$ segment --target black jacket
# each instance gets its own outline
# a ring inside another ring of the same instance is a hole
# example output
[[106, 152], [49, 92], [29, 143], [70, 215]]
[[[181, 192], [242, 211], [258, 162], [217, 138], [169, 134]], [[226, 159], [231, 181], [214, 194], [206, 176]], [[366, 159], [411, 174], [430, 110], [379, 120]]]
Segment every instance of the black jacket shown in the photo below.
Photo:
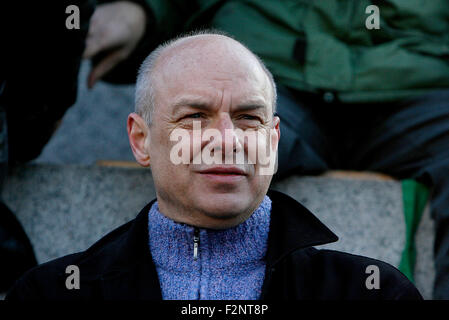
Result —
[[[298, 202], [284, 194], [270, 190], [269, 195], [272, 201], [272, 210], [266, 261], [266, 274], [262, 290], [262, 299], [272, 300], [279, 299], [422, 299], [418, 291], [406, 277], [389, 264], [373, 259], [330, 250], [318, 250], [311, 246], [337, 241], [337, 237], [312, 214]], [[83, 299], [142, 299], [161, 300], [161, 292], [157, 274], [148, 246], [148, 212], [153, 201], [142, 209], [136, 218], [108, 234], [84, 252], [73, 254], [48, 262], [28, 271], [9, 292], [6, 299], [11, 300], [33, 299], [60, 300]], [[80, 289], [66, 289], [65, 282], [68, 276], [65, 272], [67, 265], [77, 265], [80, 271]], [[368, 290], [366, 286], [366, 280], [370, 275], [365, 272], [368, 265], [376, 265], [380, 272], [380, 288]]]

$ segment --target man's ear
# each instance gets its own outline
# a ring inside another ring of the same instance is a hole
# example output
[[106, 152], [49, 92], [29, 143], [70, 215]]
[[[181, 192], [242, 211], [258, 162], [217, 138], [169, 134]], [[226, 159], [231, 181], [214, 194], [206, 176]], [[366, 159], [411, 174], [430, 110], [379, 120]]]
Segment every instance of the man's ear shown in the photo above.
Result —
[[273, 119], [273, 127], [275, 130], [277, 134], [278, 135], [272, 136], [273, 141], [271, 142], [273, 146], [275, 142], [276, 147], [277, 146], [279, 142], [281, 133], [280, 132], [280, 119], [278, 116], [274, 116]]
[[149, 146], [150, 136], [148, 125], [147, 125], [142, 117], [135, 113], [131, 113], [128, 117], [127, 122], [127, 129], [130, 145], [133, 153], [136, 160], [141, 166], [146, 167], [150, 166]]

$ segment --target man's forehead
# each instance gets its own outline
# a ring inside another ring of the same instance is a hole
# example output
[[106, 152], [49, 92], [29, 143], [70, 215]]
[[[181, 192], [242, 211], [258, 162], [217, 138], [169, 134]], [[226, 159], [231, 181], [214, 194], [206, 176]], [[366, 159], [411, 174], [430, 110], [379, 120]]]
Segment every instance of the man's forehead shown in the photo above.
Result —
[[158, 81], [155, 97], [157, 102], [162, 102], [165, 107], [175, 108], [181, 106], [207, 106], [211, 107], [224, 104], [234, 108], [241, 109], [241, 106], [256, 105], [262, 106], [266, 109], [270, 109], [272, 99], [269, 81], [258, 78], [261, 81], [252, 81], [256, 77], [250, 77], [244, 73], [239, 74], [217, 75], [211, 73], [207, 74], [203, 74], [197, 70], [194, 77], [183, 78], [183, 75], [190, 74], [186, 69], [186, 73], [180, 73], [176, 76], [172, 74], [159, 78], [163, 81]]
[[201, 86], [214, 86], [220, 89], [223, 85], [232, 87], [237, 91], [243, 91], [239, 89], [244, 87], [247, 92], [240, 96], [245, 99], [244, 95], [262, 95], [267, 105], [271, 105], [272, 92], [269, 78], [254, 55], [242, 45], [233, 39], [219, 35], [200, 35], [182, 39], [172, 45], [161, 54], [156, 62], [155, 68], [152, 76], [155, 89], [154, 93], [156, 98], [160, 93], [165, 92], [164, 96], [169, 94], [172, 101], [174, 91], [183, 91], [187, 93], [193, 90], [200, 94]]

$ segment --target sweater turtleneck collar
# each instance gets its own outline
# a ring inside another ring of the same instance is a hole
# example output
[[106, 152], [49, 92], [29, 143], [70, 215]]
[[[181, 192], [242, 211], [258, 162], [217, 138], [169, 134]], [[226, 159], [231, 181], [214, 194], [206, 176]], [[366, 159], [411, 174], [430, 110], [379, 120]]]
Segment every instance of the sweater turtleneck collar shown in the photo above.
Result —
[[270, 221], [271, 201], [266, 195], [260, 205], [246, 221], [232, 228], [220, 230], [199, 228], [176, 222], [164, 216], [159, 210], [157, 201], [153, 204], [149, 212], [149, 244], [152, 257], [157, 269], [164, 299], [257, 299], [261, 289], [264, 275], [265, 258]]

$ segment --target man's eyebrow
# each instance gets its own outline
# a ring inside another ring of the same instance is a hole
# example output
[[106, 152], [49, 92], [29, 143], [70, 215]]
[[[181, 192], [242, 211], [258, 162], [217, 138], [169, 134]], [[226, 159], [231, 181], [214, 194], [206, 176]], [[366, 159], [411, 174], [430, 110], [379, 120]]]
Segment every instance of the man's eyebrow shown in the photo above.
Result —
[[210, 104], [205, 101], [197, 99], [181, 99], [173, 104], [172, 107], [173, 108], [173, 112], [176, 112], [179, 108], [184, 107], [189, 107], [202, 110], [209, 110], [212, 108]]
[[261, 103], [249, 103], [247, 104], [241, 104], [237, 106], [234, 110], [235, 111], [241, 112], [242, 111], [247, 111], [263, 109], [267, 109], [267, 107], [265, 104]]
[[[209, 102], [202, 99], [183, 98], [177, 101], [172, 105], [172, 109], [175, 114], [180, 108], [184, 107], [188, 107], [201, 110], [208, 111], [214, 108]], [[263, 102], [258, 100], [256, 101], [250, 101], [242, 103], [233, 108], [233, 112], [238, 112], [255, 110], [264, 109], [268, 109], [268, 106]]]

